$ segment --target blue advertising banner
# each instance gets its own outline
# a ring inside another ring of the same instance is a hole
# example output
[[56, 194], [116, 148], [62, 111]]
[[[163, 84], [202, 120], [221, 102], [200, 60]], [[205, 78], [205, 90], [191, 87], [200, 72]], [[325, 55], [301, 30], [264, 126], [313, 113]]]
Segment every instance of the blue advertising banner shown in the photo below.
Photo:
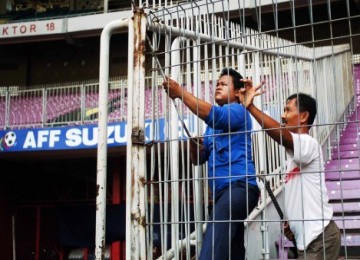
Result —
[[[34, 151], [57, 150], [66, 150], [83, 149], [96, 148], [98, 141], [98, 125], [83, 125], [79, 126], [54, 127], [50, 128], [37, 128], [13, 130], [0, 130], [0, 152], [15, 152]], [[127, 141], [127, 129], [127, 122], [119, 122], [117, 123], [109, 123], [107, 130], [107, 141], [108, 147], [125, 146]], [[154, 127], [156, 135], [152, 135], [150, 132], [150, 126], [151, 122], [149, 119], [145, 124], [145, 142], [149, 142], [151, 137], [157, 141], [164, 141], [165, 137], [164, 133], [165, 127], [165, 119], [160, 119], [155, 122]]]

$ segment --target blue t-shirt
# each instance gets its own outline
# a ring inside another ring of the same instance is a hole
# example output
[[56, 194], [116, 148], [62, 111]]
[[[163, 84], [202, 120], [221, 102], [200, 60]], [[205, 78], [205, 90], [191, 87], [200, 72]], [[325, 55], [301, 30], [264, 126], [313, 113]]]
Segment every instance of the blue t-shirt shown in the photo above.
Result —
[[208, 170], [209, 184], [212, 191], [214, 184], [216, 192], [228, 186], [230, 182], [239, 181], [237, 180], [246, 181], [250, 184], [257, 186], [256, 180], [254, 163], [252, 159], [251, 133], [252, 125], [250, 114], [240, 103], [232, 103], [221, 106], [213, 106], [209, 114], [205, 120], [207, 127], [204, 136], [204, 155], [207, 160], [208, 166]]

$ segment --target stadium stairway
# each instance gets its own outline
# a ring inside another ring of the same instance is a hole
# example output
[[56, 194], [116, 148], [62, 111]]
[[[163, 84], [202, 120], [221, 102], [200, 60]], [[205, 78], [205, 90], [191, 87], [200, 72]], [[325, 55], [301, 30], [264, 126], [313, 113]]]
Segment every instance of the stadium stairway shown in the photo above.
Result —
[[[341, 245], [341, 250], [339, 259], [360, 259], [360, 167], [359, 151], [360, 145], [360, 123], [358, 122], [360, 118], [360, 108], [359, 104], [360, 95], [358, 94], [357, 98], [359, 103], [357, 107], [349, 116], [346, 124], [339, 134], [339, 139], [336, 146], [333, 147], [331, 153], [331, 159], [325, 163], [325, 179], [328, 192], [329, 200], [333, 207], [334, 213], [333, 218], [341, 231], [342, 237]], [[278, 255], [279, 259], [292, 259], [292, 253], [290, 249], [294, 245], [284, 237], [280, 237], [276, 244], [278, 245]]]
[[326, 185], [328, 189], [328, 195], [334, 211], [334, 219], [341, 231], [342, 235], [342, 246], [340, 254], [343, 259], [360, 259], [360, 194], [359, 190], [360, 184], [360, 162], [359, 158], [360, 136], [360, 127], [358, 121], [360, 117], [360, 106], [358, 105], [356, 110], [348, 117], [347, 123], [340, 132], [338, 145], [334, 146], [332, 150], [332, 159], [327, 162], [325, 166], [325, 171]]

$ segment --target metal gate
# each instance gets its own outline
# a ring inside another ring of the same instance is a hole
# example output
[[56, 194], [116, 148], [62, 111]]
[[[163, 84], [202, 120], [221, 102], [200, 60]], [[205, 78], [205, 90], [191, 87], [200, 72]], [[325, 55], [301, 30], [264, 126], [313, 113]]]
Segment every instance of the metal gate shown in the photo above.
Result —
[[[315, 32], [322, 23], [314, 20], [313, 10], [316, 6], [311, 0], [307, 6], [310, 22], [304, 26], [312, 35], [309, 41], [298, 41], [297, 32], [302, 29], [296, 23], [296, 1], [287, 1], [290, 17], [288, 23], [279, 28], [280, 18], [280, 4], [269, 1], [263, 4], [251, 3], [247, 1], [197, 1], [156, 9], [134, 9], [134, 16], [129, 23], [128, 101], [127, 186], [127, 257], [135, 259], [173, 258], [178, 259], [192, 259], [198, 257], [202, 244], [202, 238], [208, 219], [208, 207], [212, 199], [207, 183], [207, 166], [194, 166], [190, 163], [189, 148], [192, 137], [203, 137], [204, 123], [178, 100], [173, 101], [164, 94], [161, 85], [165, 76], [170, 76], [196, 97], [215, 105], [213, 96], [218, 76], [222, 68], [230, 67], [257, 82], [266, 81], [266, 94], [256, 100], [256, 105], [279, 121], [286, 97], [293, 93], [304, 92], [313, 95], [318, 100], [318, 115], [311, 133], [324, 146], [325, 158], [330, 157], [326, 150], [333, 147], [332, 139], [334, 131], [341, 129], [346, 122], [346, 116], [356, 108], [356, 93], [353, 87], [353, 69], [352, 60], [353, 40], [351, 18], [356, 17], [347, 0], [343, 4], [349, 13], [344, 20], [348, 22], [347, 33], [341, 36], [345, 41], [334, 41], [332, 29], [332, 1], [327, 1], [329, 32], [327, 38], [319, 40]], [[272, 227], [280, 221], [271, 211], [270, 200], [259, 178], [258, 183], [261, 190], [261, 197], [258, 205], [243, 223], [247, 228], [245, 239], [248, 259], [273, 259], [276, 250], [274, 238], [281, 234]], [[284, 149], [269, 138], [256, 122], [252, 133], [253, 155], [258, 177], [267, 176], [276, 195], [281, 194], [285, 154]], [[276, 29], [263, 32], [261, 27], [263, 10], [271, 8]], [[248, 28], [246, 16], [248, 11], [253, 12], [252, 18], [258, 26], [257, 30]], [[285, 40], [278, 36], [283, 29], [293, 33], [292, 40]]]

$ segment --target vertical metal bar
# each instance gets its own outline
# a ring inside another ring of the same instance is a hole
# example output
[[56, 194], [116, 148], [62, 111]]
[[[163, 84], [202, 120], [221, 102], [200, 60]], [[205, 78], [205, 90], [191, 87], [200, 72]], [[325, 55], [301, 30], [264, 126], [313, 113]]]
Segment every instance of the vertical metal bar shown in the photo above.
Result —
[[145, 204], [147, 201], [145, 197], [145, 183], [146, 179], [145, 156], [145, 112], [143, 108], [145, 91], [145, 51], [146, 29], [146, 16], [142, 9], [136, 9], [134, 14], [129, 32], [129, 58], [128, 75], [129, 83], [128, 88], [129, 92], [128, 119], [128, 135], [127, 148], [127, 199], [130, 209], [127, 204], [127, 238], [126, 259], [146, 259], [145, 222]]
[[98, 132], [97, 163], [97, 185], [96, 208], [95, 250], [95, 260], [101, 260], [105, 259], [105, 237], [106, 215], [106, 196], [107, 150], [107, 116], [109, 69], [109, 53], [110, 37], [113, 30], [127, 26], [128, 22], [126, 19], [121, 21], [115, 21], [111, 22], [105, 26], [101, 34], [100, 51], [99, 85], [99, 109]]
[[46, 89], [44, 89], [46, 88], [42, 89], [41, 94], [41, 104], [42, 102], [41, 109], [41, 126], [44, 127], [46, 121], [47, 115], [47, 111], [46, 106], [47, 102], [45, 101], [47, 101], [46, 96], [47, 98], [46, 93]]
[[85, 84], [83, 83], [80, 87], [80, 120], [82, 124], [84, 123], [86, 107], [86, 101], [85, 96], [86, 98], [85, 88]]
[[[261, 174], [265, 173], [266, 156], [265, 143], [265, 134], [262, 130], [257, 133], [258, 139], [258, 143], [259, 163], [259, 169]], [[268, 227], [266, 219], [266, 212], [265, 209], [262, 213], [262, 220], [263, 220], [261, 229], [262, 228], [263, 250], [262, 254], [264, 259], [269, 259], [269, 250], [268, 231]], [[260, 66], [260, 52], [255, 52], [252, 56], [253, 77], [255, 80], [255, 82], [260, 80], [261, 69]], [[258, 48], [260, 44], [259, 40], [259, 36], [254, 33], [252, 37], [254, 37], [253, 41]], [[256, 99], [258, 100], [254, 100], [255, 105], [262, 108], [262, 104], [261, 99]], [[263, 126], [261, 126], [254, 121], [254, 130], [261, 130]]]
[[[202, 225], [201, 221], [204, 219], [203, 214], [203, 210], [204, 206], [202, 202], [203, 200], [203, 190], [202, 180], [201, 180], [203, 176], [202, 172], [203, 166], [195, 166], [194, 173], [194, 186], [195, 194], [194, 198], [195, 202], [195, 206], [197, 210], [195, 217], [195, 222], [197, 227], [196, 229], [198, 232], [197, 241], [197, 245], [201, 248], [203, 240], [202, 233]], [[195, 46], [193, 47], [194, 67], [194, 93], [197, 98], [201, 93], [200, 67], [199, 61], [200, 59], [199, 54], [200, 56], [200, 51], [198, 46], [200, 45], [200, 40], [193, 42]], [[202, 130], [199, 119], [192, 119], [196, 120], [197, 124], [193, 125], [195, 126], [194, 131], [199, 135], [201, 130]]]
[[104, 6], [103, 4], [104, 13], [107, 13], [108, 11], [108, 0], [104, 0]]
[[6, 128], [10, 126], [10, 110], [11, 112], [10, 107], [11, 109], [10, 104], [11, 100], [10, 98], [10, 94], [9, 87], [6, 92], [5, 101], [5, 123], [4, 127]]
[[[178, 203], [178, 183], [179, 179], [178, 174], [178, 168], [179, 162], [177, 154], [178, 154], [178, 144], [177, 140], [179, 136], [179, 122], [177, 112], [173, 102], [171, 104], [171, 115], [170, 113], [171, 127], [170, 137], [172, 141], [173, 140], [170, 144], [170, 152], [171, 160], [170, 164], [171, 170], [171, 206], [172, 210], [171, 219], [172, 223], [171, 227], [172, 237], [172, 246], [175, 250], [175, 257], [178, 258], [178, 244], [177, 242], [179, 238], [178, 221], [179, 212]], [[179, 65], [180, 63], [180, 39], [178, 38], [174, 40], [172, 45], [171, 58], [172, 65], [171, 68], [171, 75], [176, 81], [181, 82], [181, 77], [180, 73], [181, 69]]]
[[[128, 42], [128, 98], [128, 118], [131, 119], [132, 117], [132, 107], [133, 101], [132, 97], [134, 76], [133, 65], [134, 67], [134, 59], [133, 55], [134, 51], [134, 21], [132, 18], [129, 23]], [[126, 208], [126, 216], [130, 216], [131, 216], [132, 202], [132, 187], [133, 183], [132, 172], [132, 167], [130, 166], [132, 162], [131, 152], [132, 152], [131, 132], [132, 128], [132, 120], [128, 120], [127, 129], [127, 165], [127, 176], [132, 176], [126, 178], [126, 201], [127, 199]], [[133, 221], [128, 217], [126, 219], [126, 259], [131, 259], [132, 242], [133, 230], [131, 225]]]
[[[159, 131], [158, 127], [155, 127], [159, 114], [161, 102], [161, 97], [158, 96], [158, 74], [156, 70], [152, 71], [151, 82], [150, 81], [151, 87], [152, 100], [151, 104], [152, 108], [151, 117], [151, 121], [154, 122], [150, 124], [150, 140], [157, 140], [157, 134], [155, 130]], [[155, 193], [154, 189], [155, 185], [161, 186], [160, 184], [151, 184], [150, 189], [150, 199], [151, 197], [149, 212], [150, 215], [147, 216], [147, 221], [154, 224], [154, 215]], [[150, 151], [151, 155], [150, 160], [150, 179], [152, 182], [155, 178], [156, 166], [156, 153], [155, 146], [152, 146]], [[153, 248], [154, 244], [153, 243], [154, 237], [153, 239], [154, 226], [150, 225], [147, 229], [147, 248]], [[152, 45], [156, 47], [158, 43], [157, 39], [158, 35], [154, 32], [152, 39]], [[156, 61], [157, 57], [152, 57], [152, 67], [156, 67], [157, 65]], [[148, 259], [152, 259], [153, 252], [149, 250], [147, 257]], [[160, 104], [159, 105], [156, 111], [156, 104]], [[153, 51], [157, 51], [154, 48]], [[161, 173], [161, 171], [158, 172]]]

